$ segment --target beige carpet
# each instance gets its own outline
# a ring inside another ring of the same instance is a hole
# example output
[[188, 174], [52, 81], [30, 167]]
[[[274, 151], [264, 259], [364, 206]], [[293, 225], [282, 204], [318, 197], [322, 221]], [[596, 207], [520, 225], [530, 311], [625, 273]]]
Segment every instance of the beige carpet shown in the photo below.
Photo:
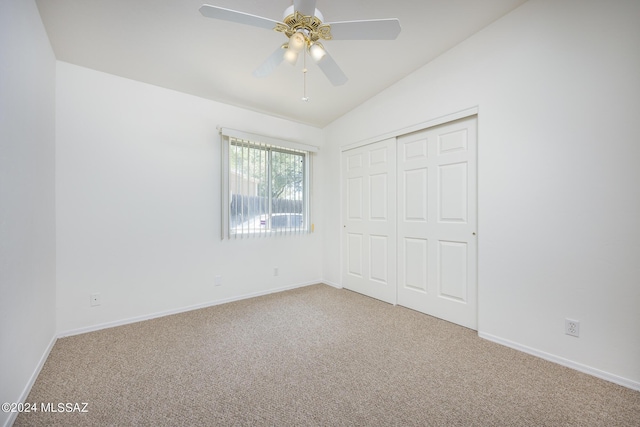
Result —
[[22, 413], [14, 425], [69, 426], [189, 426], [193, 425], [304, 426], [640, 426], [640, 393], [478, 338], [476, 332], [400, 307], [396, 307], [344, 290], [318, 285], [272, 295], [246, 300], [58, 340], [28, 398], [27, 402], [88, 403], [87, 413]]

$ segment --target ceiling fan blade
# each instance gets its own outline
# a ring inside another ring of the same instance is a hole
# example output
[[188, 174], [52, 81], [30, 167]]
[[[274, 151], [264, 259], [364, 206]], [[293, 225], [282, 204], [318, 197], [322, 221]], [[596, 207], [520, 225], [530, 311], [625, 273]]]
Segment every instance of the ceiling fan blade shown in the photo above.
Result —
[[348, 78], [333, 59], [327, 52], [317, 63], [319, 67], [334, 86], [339, 86], [345, 84], [348, 80]]
[[332, 38], [334, 40], [392, 40], [397, 38], [401, 30], [399, 20], [395, 18], [368, 20], [354, 21], [349, 21], [326, 23], [330, 25]]
[[280, 47], [275, 51], [266, 59], [264, 63], [253, 72], [253, 76], [259, 78], [265, 77], [269, 75], [283, 62], [286, 51], [285, 47]]
[[199, 10], [202, 15], [206, 17], [218, 19], [268, 29], [274, 29], [279, 22], [271, 19], [219, 7], [206, 4], [203, 4]]
[[314, 16], [316, 7], [316, 0], [294, 0], [294, 11], [300, 12], [302, 15], [309, 16]]

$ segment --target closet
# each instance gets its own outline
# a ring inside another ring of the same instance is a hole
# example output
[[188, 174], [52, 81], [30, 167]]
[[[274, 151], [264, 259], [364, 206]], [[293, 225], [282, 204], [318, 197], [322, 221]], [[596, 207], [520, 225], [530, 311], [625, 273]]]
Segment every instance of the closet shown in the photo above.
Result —
[[345, 150], [342, 154], [342, 281], [345, 288], [394, 304], [404, 306], [477, 330], [477, 119], [472, 116]]

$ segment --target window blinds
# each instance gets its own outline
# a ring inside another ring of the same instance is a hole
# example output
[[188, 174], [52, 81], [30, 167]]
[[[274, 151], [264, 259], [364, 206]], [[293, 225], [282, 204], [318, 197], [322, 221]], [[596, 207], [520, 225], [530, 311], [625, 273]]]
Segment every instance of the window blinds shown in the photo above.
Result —
[[[304, 149], [312, 146], [290, 142], [284, 146], [281, 141], [237, 131], [231, 132], [223, 132], [223, 183], [223, 239], [225, 234], [230, 238], [263, 237], [267, 236], [303, 233], [309, 231], [309, 173], [310, 163], [309, 152]], [[255, 140], [244, 139], [238, 136], [251, 137]], [[278, 142], [278, 145], [265, 141]]]

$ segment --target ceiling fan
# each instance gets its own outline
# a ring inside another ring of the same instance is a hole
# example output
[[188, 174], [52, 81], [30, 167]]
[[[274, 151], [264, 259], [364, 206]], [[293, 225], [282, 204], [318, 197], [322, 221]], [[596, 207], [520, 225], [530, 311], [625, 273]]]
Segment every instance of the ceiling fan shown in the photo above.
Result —
[[[402, 29], [397, 18], [383, 19], [335, 22], [323, 23], [324, 18], [322, 14], [316, 7], [316, 0], [294, 0], [292, 5], [285, 10], [283, 22], [242, 12], [205, 4], [200, 7], [201, 14], [207, 17], [273, 30], [283, 33], [289, 40], [271, 54], [264, 63], [253, 72], [254, 77], [266, 77], [285, 60], [292, 65], [296, 65], [300, 52], [306, 58], [305, 50], [335, 87], [347, 82], [348, 78], [318, 40], [395, 40]], [[306, 66], [302, 71], [306, 73]]]

